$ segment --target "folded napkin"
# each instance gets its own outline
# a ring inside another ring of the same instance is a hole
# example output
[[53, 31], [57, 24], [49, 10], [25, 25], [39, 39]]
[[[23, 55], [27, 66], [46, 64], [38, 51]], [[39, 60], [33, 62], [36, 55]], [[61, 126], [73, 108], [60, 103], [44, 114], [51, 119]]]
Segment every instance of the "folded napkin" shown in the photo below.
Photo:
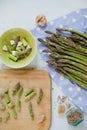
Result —
[[[46, 54], [41, 51], [45, 49], [45, 46], [41, 44], [41, 43], [37, 41], [38, 49], [45, 64], [45, 68], [50, 74], [52, 78], [52, 79], [63, 92], [75, 105], [79, 107], [86, 113], [87, 113], [87, 90], [85, 90], [82, 88], [78, 86], [74, 83], [71, 82], [67, 79], [62, 76], [56, 72], [51, 68], [50, 68], [46, 62], [49, 58], [48, 58], [47, 54]], [[41, 28], [37, 27], [35, 29], [31, 30], [31, 31], [36, 38], [43, 38], [43, 39], [48, 35], [44, 33], [45, 30], [49, 30], [55, 32], [57, 27], [64, 28], [74, 29], [78, 31], [83, 31], [81, 32], [87, 33], [87, 9], [85, 8], [86, 9], [82, 9], [69, 13], [69, 14], [62, 17], [56, 19], [49, 22], [48, 23], [46, 27], [45, 28]]]

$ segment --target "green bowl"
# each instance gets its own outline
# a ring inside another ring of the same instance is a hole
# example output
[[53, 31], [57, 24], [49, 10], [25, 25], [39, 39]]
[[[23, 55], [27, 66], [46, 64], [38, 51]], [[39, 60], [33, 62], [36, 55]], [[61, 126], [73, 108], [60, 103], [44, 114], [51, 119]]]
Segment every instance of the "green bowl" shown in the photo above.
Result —
[[[26, 66], [30, 64], [34, 59], [36, 55], [37, 47], [36, 42], [34, 38], [31, 33], [25, 30], [26, 29], [17, 28], [14, 28], [10, 29], [3, 33], [1, 37], [0, 38], [0, 60], [7, 66], [13, 68], [21, 68]], [[31, 53], [26, 57], [22, 59], [17, 61], [18, 62], [15, 62], [8, 58], [9, 52], [2, 51], [4, 50], [2, 49], [4, 45], [9, 45], [10, 41], [11, 40], [15, 38], [16, 37], [18, 36], [23, 37], [25, 37], [27, 41], [32, 49]]]

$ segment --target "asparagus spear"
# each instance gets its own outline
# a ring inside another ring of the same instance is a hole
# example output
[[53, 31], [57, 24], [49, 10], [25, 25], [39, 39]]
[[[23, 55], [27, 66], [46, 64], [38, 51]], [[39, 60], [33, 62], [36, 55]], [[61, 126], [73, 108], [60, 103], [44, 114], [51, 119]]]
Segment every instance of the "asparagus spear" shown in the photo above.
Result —
[[27, 96], [25, 96], [25, 100], [27, 100], [28, 101], [36, 95], [36, 92], [32, 91], [34, 92], [32, 92]]
[[17, 119], [17, 114], [15, 110], [16, 109], [12, 109], [12, 115], [14, 119]]
[[6, 92], [4, 95], [4, 97], [6, 102], [8, 105], [11, 101], [9, 96]]
[[54, 69], [56, 67], [68, 67], [75, 70], [80, 72], [86, 75], [87, 72], [83, 69], [85, 68], [79, 68], [78, 66], [70, 64], [71, 63], [63, 63], [57, 62], [54, 60], [50, 60], [46, 62], [50, 63], [48, 64], [50, 65], [54, 65]]
[[[82, 47], [79, 45], [75, 45], [75, 43], [69, 39], [66, 39], [66, 40], [62, 38], [58, 38], [52, 37], [54, 38], [49, 38], [49, 41], [51, 41], [57, 44], [58, 46], [59, 44], [61, 49], [61, 47], [66, 49], [67, 51], [67, 49], [71, 51], [72, 49], [73, 52], [80, 53], [83, 55], [86, 55], [87, 57], [87, 48]], [[44, 44], [44, 43], [42, 40], [41, 42]], [[46, 43], [45, 45], [47, 45]]]
[[10, 102], [6, 105], [8, 105], [8, 108], [13, 108], [15, 106], [13, 102]]
[[20, 88], [21, 84], [20, 86], [20, 82], [16, 83], [16, 84], [12, 90], [12, 95], [15, 95]]
[[71, 69], [68, 67], [63, 67], [64, 69], [65, 70], [73, 74], [79, 75], [77, 76], [82, 78], [80, 79], [87, 81], [87, 75], [84, 74], [78, 71], [76, 71], [72, 69]]
[[16, 62], [18, 59], [17, 57], [11, 54], [9, 54], [9, 59], [10, 59]]
[[28, 45], [27, 41], [23, 38], [21, 40], [22, 44], [26, 47]]
[[45, 52], [49, 54], [49, 57], [51, 54], [51, 56], [56, 58], [59, 59], [68, 59], [75, 62], [79, 63], [85, 66], [87, 66], [87, 63], [83, 61], [82, 61], [79, 59], [74, 57], [70, 57], [72, 56], [62, 54], [62, 55], [55, 52], [53, 52], [49, 50], [48, 49], [48, 53], [46, 49], [45, 51], [44, 49], [44, 53]]
[[[52, 60], [49, 62], [48, 60], [48, 63], [52, 65], [52, 67], [56, 69], [56, 70], [62, 74], [63, 74], [72, 81], [77, 83], [78, 85], [82, 85], [82, 87], [87, 89], [87, 74], [86, 76], [87, 64], [87, 35], [84, 34], [76, 31], [74, 30], [60, 29], [59, 28], [57, 33], [49, 32], [51, 31], [47, 31], [45, 32], [51, 35], [50, 37], [46, 37], [46, 40], [43, 40], [39, 38], [38, 40], [43, 44], [49, 48], [49, 50], [44, 50], [44, 52], [46, 52]], [[64, 34], [62, 34], [62, 30], [63, 31], [71, 32], [72, 34], [71, 36], [67, 36]], [[74, 38], [75, 36], [75, 40]], [[79, 44], [80, 42], [80, 46]], [[62, 63], [61, 61], [62, 59]], [[78, 41], [75, 41], [76, 40]], [[79, 43], [76, 43], [77, 42]]]
[[41, 88], [39, 91], [39, 96], [37, 100], [37, 104], [40, 104], [42, 100], [43, 96], [43, 90]]
[[83, 43], [84, 44], [80, 44], [84, 47], [85, 45], [87, 48], [87, 40], [80, 36], [76, 34], [72, 34], [72, 35], [68, 37], [70, 38], [74, 41], [77, 42], [82, 41]]
[[21, 103], [20, 99], [17, 99], [17, 109], [19, 113], [21, 110]]
[[29, 113], [32, 120], [34, 120], [34, 114], [32, 104], [30, 101], [29, 106]]
[[79, 66], [77, 62], [69, 60], [70, 59], [62, 59], [56, 60], [55, 57], [53, 57], [50, 55], [51, 60], [47, 61], [49, 64], [53, 64], [57, 63], [55, 64], [59, 66], [60, 64], [61, 66], [66, 65], [64, 66], [70, 65], [70, 67], [74, 66], [76, 70], [77, 67], [79, 70], [80, 72], [80, 70], [86, 74], [87, 72], [87, 67], [79, 63]]
[[78, 35], [85, 38], [86, 39], [87, 39], [87, 35], [81, 32], [75, 31], [77, 30], [73, 30], [62, 28], [58, 28], [55, 30], [60, 31], [65, 31], [70, 32], [75, 34], [79, 34]]
[[[66, 77], [72, 81], [76, 83], [80, 86], [82, 85], [83, 88], [87, 89], [87, 80], [84, 80], [81, 78], [82, 76], [81, 77], [76, 75], [78, 74], [76, 72], [74, 73], [70, 72], [72, 71], [67, 71], [67, 69], [65, 69], [65, 68], [60, 66], [56, 66], [54, 62], [53, 64], [50, 65], [58, 72], [62, 74]], [[75, 81], [74, 79], [75, 77]]]
[[23, 92], [23, 87], [20, 87], [20, 88], [17, 93], [18, 97], [20, 98]]
[[32, 93], [33, 91], [34, 93], [34, 89], [29, 90], [31, 91], [26, 91], [24, 95], [25, 95], [25, 97]]
[[[72, 50], [75, 52], [75, 50], [78, 51], [76, 53], [78, 53], [78, 52], [81, 53], [82, 55], [86, 55], [87, 56], [87, 47], [86, 48], [84, 46], [80, 46], [80, 44], [77, 44], [71, 40], [69, 37], [68, 38], [66, 37], [63, 38], [63, 37], [58, 37], [57, 39], [56, 34], [54, 36], [45, 38], [47, 39], [47, 41], [50, 41], [55, 43], [61, 46], [60, 47], [62, 46], [62, 47], [64, 47], [65, 49], [67, 48], [67, 49]], [[83, 44], [83, 43], [81, 43], [82, 41], [80, 41], [81, 44]], [[44, 42], [43, 41], [41, 41], [44, 44]], [[84, 40], [85, 42], [86, 40]], [[41, 39], [40, 40], [41, 40]], [[49, 39], [49, 40], [48, 39]], [[45, 45], [46, 45], [46, 44]]]
[[55, 69], [58, 73], [62, 74], [67, 78], [73, 82], [74, 82], [78, 85], [84, 87], [82, 88], [87, 89], [87, 83], [84, 83], [83, 80], [80, 79], [75, 77], [74, 75], [68, 73], [62, 69], [61, 68], [57, 68]]

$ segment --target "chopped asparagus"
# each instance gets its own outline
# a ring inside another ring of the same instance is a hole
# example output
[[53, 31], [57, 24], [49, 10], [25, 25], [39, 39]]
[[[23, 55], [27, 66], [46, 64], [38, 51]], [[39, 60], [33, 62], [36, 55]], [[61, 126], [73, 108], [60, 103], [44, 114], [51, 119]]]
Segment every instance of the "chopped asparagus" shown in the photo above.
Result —
[[32, 93], [33, 91], [34, 93], [34, 89], [29, 90], [31, 91], [26, 91], [24, 95], [25, 95], [25, 97]]
[[19, 81], [15, 86], [16, 91], [18, 91], [20, 88], [21, 86]]
[[8, 112], [6, 112], [3, 118], [3, 121], [6, 122], [7, 122], [10, 117], [10, 113]]
[[18, 97], [20, 98], [23, 92], [23, 87], [20, 87], [20, 88], [17, 93]]
[[43, 90], [41, 88], [39, 91], [39, 96], [37, 100], [37, 104], [40, 104], [42, 100], [43, 96]]
[[6, 102], [8, 105], [11, 101], [9, 96], [6, 92], [4, 95], [4, 97]]
[[6, 108], [4, 104], [0, 102], [0, 110], [4, 111]]
[[25, 96], [25, 100], [27, 100], [28, 101], [36, 95], [36, 92], [32, 92], [27, 96]]
[[17, 114], [15, 109], [12, 109], [12, 115], [14, 119], [17, 119]]
[[27, 41], [23, 38], [22, 37], [21, 41], [24, 46], [27, 46], [28, 45]]
[[20, 88], [20, 82], [18, 82], [14, 87], [12, 90], [12, 95], [15, 95]]
[[17, 109], [19, 113], [21, 110], [21, 100], [19, 99], [17, 99]]
[[3, 88], [0, 92], [0, 97], [3, 98], [4, 97], [4, 93], [7, 93], [8, 95], [9, 88], [7, 87], [5, 88]]
[[20, 38], [20, 36], [17, 36], [14, 40], [10, 40], [10, 44], [6, 46], [5, 44], [2, 49], [4, 50], [2, 51], [7, 51], [9, 53], [8, 58], [14, 61], [15, 62], [16, 62], [21, 59], [26, 57], [31, 51], [32, 49], [29, 45], [26, 39], [24, 38]]
[[12, 91], [12, 95], [15, 95], [16, 94], [16, 90], [14, 89], [12, 89], [11, 93]]
[[14, 106], [15, 106], [13, 102], [11, 102], [7, 104], [9, 108], [14, 108]]
[[9, 54], [9, 59], [10, 59], [16, 62], [18, 59], [17, 57], [11, 54]]
[[34, 120], [34, 114], [32, 104], [30, 101], [29, 106], [29, 113], [32, 120]]

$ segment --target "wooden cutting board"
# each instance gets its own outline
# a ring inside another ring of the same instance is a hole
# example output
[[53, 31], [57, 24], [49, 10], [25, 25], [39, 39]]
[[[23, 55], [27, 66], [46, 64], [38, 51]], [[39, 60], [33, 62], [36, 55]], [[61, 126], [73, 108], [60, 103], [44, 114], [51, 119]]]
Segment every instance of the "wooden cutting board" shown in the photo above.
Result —
[[[27, 103], [24, 98], [24, 93], [22, 94], [21, 99], [22, 103], [22, 107], [21, 112], [17, 112], [18, 116], [17, 119], [15, 119], [10, 115], [10, 119], [5, 123], [4, 122], [0, 122], [0, 130], [49, 130], [51, 122], [51, 80], [49, 75], [46, 71], [38, 70], [0, 70], [0, 89], [1, 89], [7, 86], [9, 87], [9, 94], [12, 88], [16, 83], [20, 81], [24, 89], [24, 91], [29, 88], [34, 88], [36, 92], [37, 93], [35, 97], [34, 97], [29, 101]], [[30, 101], [31, 101], [33, 106], [34, 116], [35, 114], [35, 119], [32, 121], [29, 114], [28, 107]], [[44, 93], [43, 99], [40, 105], [37, 105], [37, 98], [39, 94], [39, 89], [42, 88]], [[46, 118], [42, 123], [38, 123], [39, 119], [38, 119], [40, 114], [45, 114]], [[16, 102], [17, 98], [17, 95], [13, 97], [12, 98], [10, 94], [11, 100]], [[5, 112], [1, 112], [0, 110], [0, 115], [3, 116]], [[7, 108], [6, 110], [10, 112], [10, 113], [11, 114], [11, 110]], [[4, 99], [3, 100], [2, 98], [3, 102], [5, 102]]]

